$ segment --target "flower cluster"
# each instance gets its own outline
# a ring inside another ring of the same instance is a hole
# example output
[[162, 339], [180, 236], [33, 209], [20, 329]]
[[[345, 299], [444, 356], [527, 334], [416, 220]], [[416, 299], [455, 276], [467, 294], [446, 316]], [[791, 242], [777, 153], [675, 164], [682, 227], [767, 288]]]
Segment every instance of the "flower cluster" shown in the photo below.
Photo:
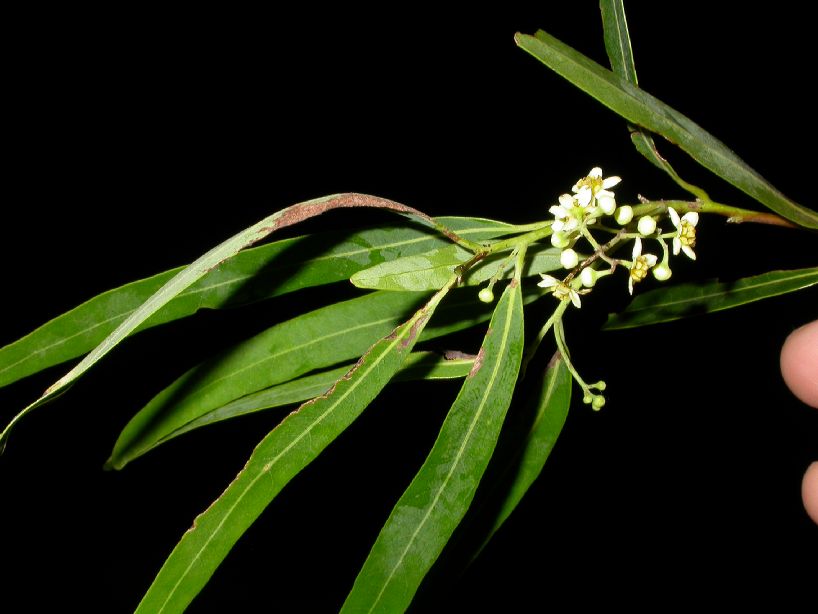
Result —
[[[620, 265], [628, 271], [627, 290], [633, 295], [634, 286], [647, 278], [650, 273], [659, 281], [670, 279], [672, 272], [669, 265], [669, 240], [674, 256], [682, 252], [695, 261], [697, 212], [689, 211], [680, 216], [676, 209], [663, 203], [644, 203], [634, 207], [627, 205], [618, 206], [612, 188], [621, 182], [618, 176], [603, 177], [601, 168], [595, 166], [587, 175], [576, 182], [570, 192], [559, 196], [559, 203], [548, 210], [554, 216], [549, 225], [552, 245], [560, 250], [559, 265], [568, 271], [564, 278], [542, 273], [539, 285], [560, 301], [560, 306], [541, 332], [539, 339], [552, 324], [556, 341], [568, 369], [583, 391], [583, 401], [598, 411], [606, 402], [601, 392], [605, 390], [605, 381], [587, 385], [568, 358], [561, 318], [569, 302], [576, 308], [581, 308], [581, 295], [589, 293], [600, 277], [611, 275]], [[634, 242], [628, 259], [614, 257], [615, 249], [630, 239]], [[645, 244], [650, 241], [657, 241], [662, 251], [662, 258], [648, 251]], [[582, 241], [588, 244], [589, 255], [580, 255], [576, 245]], [[664, 233], [658, 224], [668, 218], [674, 229]], [[606, 242], [600, 242], [594, 234], [608, 233], [613, 236]], [[604, 221], [606, 216], [611, 217], [620, 228]]]
[[[643, 214], [634, 221], [635, 209], [628, 205], [618, 206], [612, 188], [621, 182], [619, 176], [603, 177], [601, 167], [594, 167], [589, 173], [574, 184], [570, 193], [561, 194], [558, 205], [551, 206], [549, 211], [554, 217], [551, 223], [551, 244], [561, 249], [560, 262], [564, 268], [573, 271], [562, 281], [551, 275], [542, 275], [542, 281], [538, 285], [551, 291], [557, 299], [570, 302], [577, 307], [581, 307], [580, 294], [590, 291], [599, 277], [611, 274], [619, 264], [628, 268], [628, 290], [632, 295], [635, 284], [644, 280], [650, 272], [658, 281], [668, 280], [672, 273], [668, 262], [669, 252], [666, 240], [671, 240], [673, 255], [682, 253], [695, 260], [697, 213], [690, 211], [681, 216], [673, 207], [666, 207], [667, 215], [675, 230], [664, 234], [657, 224], [658, 214]], [[631, 260], [612, 258], [592, 234], [592, 230], [614, 232], [613, 244], [629, 239], [634, 239]], [[661, 261], [657, 255], [643, 251], [643, 240], [652, 239], [658, 242], [663, 252]], [[581, 258], [574, 247], [583, 238], [593, 250], [591, 257]], [[598, 223], [606, 216], [612, 217], [623, 230], [615, 231]], [[609, 267], [598, 268], [600, 261]]]

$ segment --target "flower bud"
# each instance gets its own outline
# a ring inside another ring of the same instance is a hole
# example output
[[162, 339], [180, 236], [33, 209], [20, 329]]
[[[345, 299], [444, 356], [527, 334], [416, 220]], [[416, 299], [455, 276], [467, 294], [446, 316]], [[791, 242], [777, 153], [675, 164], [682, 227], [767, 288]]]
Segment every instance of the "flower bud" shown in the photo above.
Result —
[[592, 409], [596, 411], [600, 410], [605, 404], [605, 398], [601, 395], [595, 395], [591, 403]]
[[566, 269], [572, 269], [578, 265], [579, 261], [579, 257], [577, 253], [571, 248], [567, 248], [562, 251], [560, 257], [560, 262], [562, 266]]
[[656, 221], [650, 216], [644, 216], [639, 219], [637, 228], [639, 233], [644, 236], [652, 234], [656, 229]]
[[669, 266], [664, 262], [663, 262], [653, 267], [652, 272], [655, 278], [660, 281], [665, 281], [671, 277], [672, 272]]
[[597, 205], [606, 215], [610, 215], [614, 213], [616, 206], [615, 197], [611, 194], [603, 194], [597, 196]]
[[487, 287], [480, 290], [478, 294], [478, 297], [480, 301], [485, 303], [489, 303], [493, 302], [494, 298], [493, 291]]
[[579, 277], [581, 282], [584, 287], [589, 288], [593, 287], [597, 281], [598, 275], [597, 271], [589, 266], [582, 270]]
[[566, 233], [560, 232], [554, 232], [551, 236], [551, 243], [554, 247], [561, 248], [565, 248], [571, 243]]
[[627, 205], [623, 205], [617, 209], [614, 216], [617, 223], [624, 226], [629, 223], [633, 218], [633, 210], [631, 206]]

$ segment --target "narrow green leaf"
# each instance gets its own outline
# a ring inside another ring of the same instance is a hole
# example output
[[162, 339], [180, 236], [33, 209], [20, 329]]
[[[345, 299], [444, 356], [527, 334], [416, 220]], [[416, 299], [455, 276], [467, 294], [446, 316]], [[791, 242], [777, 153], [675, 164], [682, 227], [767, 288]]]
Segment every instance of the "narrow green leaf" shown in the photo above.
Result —
[[633, 124], [662, 136], [674, 143], [705, 167], [780, 215], [804, 227], [818, 228], [818, 213], [788, 199], [721, 142], [683, 115], [631, 83], [611, 72], [540, 29], [534, 37], [518, 33], [515, 38], [518, 45], [550, 68]]
[[[360, 271], [351, 277], [352, 283], [360, 288], [397, 291], [432, 291], [440, 288], [455, 271], [456, 267], [468, 261], [474, 255], [457, 245], [450, 245], [424, 253], [388, 261]], [[502, 268], [506, 269], [500, 278], [510, 278], [513, 273], [513, 264], [507, 252], [492, 255], [477, 263], [463, 278], [463, 284], [472, 286], [484, 283], [494, 276]], [[525, 274], [530, 276], [561, 268], [560, 259], [561, 250], [549, 246], [536, 244], [530, 247], [526, 254]]]
[[118, 438], [106, 467], [119, 469], [189, 423], [226, 404], [252, 393], [310, 372], [356, 358], [377, 340], [390, 332], [420, 305], [423, 296], [401, 293], [376, 292], [315, 310], [279, 324], [233, 347], [212, 359], [191, 369], [159, 393], [129, 421]]
[[523, 411], [510, 416], [508, 426], [504, 430], [485, 480], [494, 486], [487, 497], [495, 499], [490, 505], [496, 512], [492, 523], [476, 556], [488, 542], [517, 506], [541, 472], [562, 430], [569, 410], [573, 380], [561, 356], [557, 353], [550, 363], [543, 377], [540, 391], [532, 397]]
[[[447, 237], [421, 226], [407, 225], [363, 230], [355, 233], [326, 233], [289, 239], [246, 250], [219, 265], [173, 299], [136, 329], [139, 331], [188, 316], [204, 308], [234, 307], [310, 287], [346, 280], [358, 270], [386, 260], [421, 253], [451, 244]], [[26, 336], [0, 349], [0, 387], [47, 368], [83, 355], [97, 345], [154, 293], [184, 268], [180, 267], [103, 293], [50, 321]], [[437, 222], [472, 240], [483, 241], [512, 232], [514, 227], [504, 223], [477, 218], [440, 217]]]
[[622, 0], [600, 0], [600, 7], [602, 16], [605, 48], [614, 73], [622, 77], [634, 85], [638, 85], [636, 70], [626, 17]]
[[[158, 394], [128, 422], [118, 439], [105, 467], [120, 469], [190, 423], [232, 401], [318, 369], [323, 369], [360, 356], [375, 340], [389, 332], [417, 308], [423, 296], [414, 293], [377, 292], [322, 308], [276, 325], [190, 370]], [[432, 339], [479, 324], [491, 316], [491, 307], [476, 300], [473, 288], [454, 290], [424, 332], [421, 339]], [[532, 290], [525, 296], [529, 302], [539, 295]]]
[[287, 418], [261, 441], [242, 470], [219, 498], [197, 518], [170, 555], [138, 607], [137, 614], [158, 614], [182, 612], [199, 592], [236, 542], [288, 482], [313, 460], [345, 429], [350, 425], [388, 382], [411, 351], [420, 333], [434, 310], [450, 288], [449, 284], [432, 297], [429, 302], [407, 321], [370, 348], [353, 369], [341, 378], [329, 392], [304, 404]]
[[355, 207], [367, 207], [391, 210], [423, 224], [433, 227], [454, 241], [461, 242], [468, 241], [435, 221], [427, 215], [411, 207], [379, 197], [352, 193], [347, 193], [318, 198], [288, 207], [267, 217], [223, 242], [177, 273], [135, 310], [71, 370], [46, 390], [44, 394], [16, 415], [0, 434], [0, 453], [3, 449], [11, 430], [28, 412], [50, 401], [81, 376], [105, 355], [169, 302], [214, 268], [240, 251], [264, 238], [276, 230], [290, 226], [333, 209]]
[[732, 282], [716, 282], [683, 284], [653, 290], [637, 296], [625, 310], [617, 314], [611, 314], [603, 328], [609, 330], [623, 329], [676, 320], [686, 317], [728, 309], [763, 299], [808, 288], [818, 283], [818, 267], [793, 270], [774, 271]]
[[[348, 364], [341, 367], [301, 377], [245, 396], [209, 411], [168, 433], [161, 435], [161, 439], [149, 443], [151, 449], [192, 430], [229, 419], [264, 410], [304, 401], [325, 393], [340, 378], [352, 368], [355, 364]], [[452, 379], [466, 377], [473, 364], [473, 358], [448, 358], [433, 352], [413, 352], [406, 360], [392, 381], [406, 381], [440, 379]]]
[[[606, 51], [614, 74], [638, 87], [638, 82], [631, 42], [624, 8], [623, 0], [600, 0]], [[652, 136], [629, 124], [632, 141], [639, 152], [655, 165], [662, 170], [675, 173], [665, 159], [659, 155]]]
[[[600, 5], [603, 23], [605, 46], [613, 72], [633, 85], [638, 87], [638, 82], [623, 0], [600, 0]], [[679, 185], [701, 199], [706, 199], [706, 193], [700, 188], [685, 181], [680, 177], [669, 163], [659, 152], [653, 138], [649, 133], [640, 130], [635, 126], [629, 123], [630, 137], [637, 151], [658, 168], [666, 173]]]
[[438, 556], [468, 508], [493, 451], [511, 398], [520, 366], [523, 342], [522, 300], [519, 285], [513, 280], [499, 301], [472, 372], [466, 379], [443, 425], [433, 448], [420, 470], [395, 506], [363, 566], [343, 607], [343, 612], [402, 612], [407, 608], [423, 578]]

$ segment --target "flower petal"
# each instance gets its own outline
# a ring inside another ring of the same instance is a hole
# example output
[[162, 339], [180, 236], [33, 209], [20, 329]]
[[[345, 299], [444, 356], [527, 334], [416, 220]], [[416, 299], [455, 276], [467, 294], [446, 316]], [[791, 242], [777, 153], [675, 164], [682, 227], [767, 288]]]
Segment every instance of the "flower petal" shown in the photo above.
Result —
[[570, 289], [570, 293], [569, 293], [571, 301], [576, 308], [581, 308], [581, 302], [579, 294], [575, 291]]
[[602, 171], [600, 167], [595, 167], [593, 168], [592, 168], [588, 175], [588, 177], [593, 178], [598, 178], [602, 177]]
[[638, 258], [641, 254], [642, 249], [642, 245], [641, 238], [637, 237], [634, 242], [632, 254], [632, 258], [634, 259]]
[[566, 208], [570, 208], [574, 206], [574, 197], [569, 194], [562, 194], [559, 198], [559, 202], [562, 207]]
[[681, 248], [684, 253], [692, 260], [696, 260], [696, 255], [692, 248], [690, 246], [684, 245]]
[[549, 207], [549, 212], [557, 218], [565, 218], [569, 216], [569, 211], [562, 207], [563, 206], [556, 205]]
[[668, 213], [674, 226], [678, 229], [680, 225], [680, 218], [676, 210], [672, 207], [668, 207]]
[[593, 195], [592, 191], [588, 186], [584, 186], [577, 192], [576, 199], [580, 206], [585, 207], [591, 202]]
[[674, 237], [672, 242], [673, 248], [673, 252], [674, 256], [678, 255], [681, 249], [682, 245], [681, 246], [681, 241], [678, 237]]
[[613, 187], [621, 182], [621, 178], [618, 176], [612, 176], [604, 179], [602, 185], [602, 189], [607, 189]]
[[657, 260], [657, 256], [652, 254], [645, 254], [643, 257], [645, 258], [647, 263], [649, 267], [652, 267], [656, 264]]
[[692, 226], [696, 226], [699, 220], [699, 213], [692, 211], [685, 214], [681, 219], [688, 222]]
[[542, 281], [537, 284], [540, 287], [549, 288], [554, 287], [560, 283], [556, 278], [550, 275], [545, 274], [541, 274]]

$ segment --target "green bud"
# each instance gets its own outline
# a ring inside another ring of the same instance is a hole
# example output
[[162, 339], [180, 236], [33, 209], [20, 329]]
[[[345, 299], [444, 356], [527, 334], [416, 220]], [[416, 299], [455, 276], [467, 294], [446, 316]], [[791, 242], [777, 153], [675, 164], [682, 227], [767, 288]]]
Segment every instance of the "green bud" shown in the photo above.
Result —
[[652, 271], [655, 278], [660, 281], [665, 281], [671, 277], [672, 272], [669, 266], [664, 262], [662, 262], [654, 267]]
[[605, 404], [605, 398], [601, 395], [597, 395], [593, 397], [591, 405], [593, 410], [597, 411], [601, 409]]
[[491, 303], [494, 299], [494, 295], [491, 289], [487, 287], [479, 290], [478, 297], [481, 302], [487, 303]]
[[551, 243], [554, 247], [561, 248], [566, 248], [570, 243], [570, 241], [565, 233], [561, 232], [554, 232], [551, 236]]

